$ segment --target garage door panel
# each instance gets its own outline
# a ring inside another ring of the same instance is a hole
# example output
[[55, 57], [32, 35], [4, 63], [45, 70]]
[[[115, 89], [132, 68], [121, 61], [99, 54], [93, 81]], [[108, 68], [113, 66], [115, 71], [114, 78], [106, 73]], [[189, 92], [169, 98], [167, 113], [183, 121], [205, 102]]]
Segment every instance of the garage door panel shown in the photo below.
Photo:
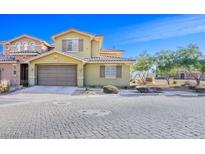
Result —
[[67, 74], [69, 75], [61, 74], [42, 74], [38, 76], [41, 78], [49, 78], [47, 77], [52, 78], [60, 77], [71, 78], [76, 78], [74, 77], [76, 76], [72, 75]]
[[62, 85], [71, 86], [76, 86], [77, 84], [77, 66], [75, 65], [44, 65], [46, 66], [41, 65], [43, 66], [38, 66], [38, 84], [41, 85], [59, 85], [64, 86]]

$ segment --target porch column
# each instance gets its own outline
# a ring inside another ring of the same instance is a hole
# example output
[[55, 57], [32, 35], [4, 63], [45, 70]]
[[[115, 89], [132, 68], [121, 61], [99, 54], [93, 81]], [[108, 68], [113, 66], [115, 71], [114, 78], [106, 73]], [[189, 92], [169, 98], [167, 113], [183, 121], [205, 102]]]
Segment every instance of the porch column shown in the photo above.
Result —
[[30, 63], [28, 67], [29, 67], [29, 74], [28, 72], [29, 76], [29, 85], [31, 86], [35, 85], [35, 65]]
[[80, 63], [82, 64], [78, 64], [77, 68], [78, 66], [77, 71], [77, 84], [79, 87], [83, 87], [84, 85], [84, 63]]

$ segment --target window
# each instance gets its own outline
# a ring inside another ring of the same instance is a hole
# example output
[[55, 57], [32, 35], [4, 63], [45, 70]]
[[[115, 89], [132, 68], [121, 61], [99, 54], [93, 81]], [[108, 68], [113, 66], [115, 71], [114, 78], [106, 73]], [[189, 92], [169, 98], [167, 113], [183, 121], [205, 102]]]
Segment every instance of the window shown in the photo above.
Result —
[[117, 72], [117, 67], [115, 66], [105, 66], [105, 78], [116, 78]]
[[24, 50], [27, 51], [28, 49], [28, 43], [24, 43]]
[[30, 46], [35, 46], [37, 44], [34, 42], [30, 42]]
[[122, 66], [120, 65], [116, 65], [112, 64], [114, 65], [101, 65], [100, 68], [100, 77], [103, 78], [122, 78]]
[[32, 51], [35, 50], [36, 43], [34, 42], [30, 42], [30, 48]]
[[18, 42], [16, 44], [16, 49], [17, 51], [21, 51], [21, 44], [22, 43]]
[[16, 76], [17, 72], [17, 65], [15, 64], [13, 64], [13, 75]]
[[64, 52], [69, 51], [69, 52], [78, 51], [83, 51], [83, 39], [70, 39], [66, 40], [63, 40], [62, 43], [62, 48]]

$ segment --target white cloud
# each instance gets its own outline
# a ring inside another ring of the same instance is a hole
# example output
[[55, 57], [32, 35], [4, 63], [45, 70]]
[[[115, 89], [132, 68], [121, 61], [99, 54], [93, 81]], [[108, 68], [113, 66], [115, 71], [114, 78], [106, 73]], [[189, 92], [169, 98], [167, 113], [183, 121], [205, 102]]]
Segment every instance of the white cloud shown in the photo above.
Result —
[[166, 38], [180, 36], [197, 33], [204, 32], [205, 32], [205, 15], [178, 15], [180, 16], [171, 17], [159, 20], [155, 20], [145, 23], [122, 28], [118, 29], [114, 32], [113, 32], [111, 37], [112, 37], [113, 42], [117, 43], [118, 42], [125, 44], [127, 44], [141, 42]]

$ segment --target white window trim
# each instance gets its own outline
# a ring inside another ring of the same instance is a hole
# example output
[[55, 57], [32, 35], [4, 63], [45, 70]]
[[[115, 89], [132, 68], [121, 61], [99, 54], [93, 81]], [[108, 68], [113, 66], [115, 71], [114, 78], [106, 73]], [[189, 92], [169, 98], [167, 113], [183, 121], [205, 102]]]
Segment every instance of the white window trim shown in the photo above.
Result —
[[[117, 78], [117, 65], [105, 65], [105, 77], [106, 79], [116, 79]], [[112, 67], [116, 68], [113, 70]], [[112, 71], [115, 71], [115, 72], [112, 72]], [[109, 73], [108, 72], [109, 72]], [[108, 73], [108, 74], [107, 74]]]
[[[15, 76], [17, 75], [17, 64], [13, 64], [12, 67], [12, 75]], [[16, 73], [14, 75], [14, 70]], [[15, 70], [14, 68], [15, 65]]]
[[[82, 38], [66, 38], [61, 41], [66, 40], [72, 40], [70, 41], [74, 40], [80, 40]], [[80, 51], [79, 46], [79, 41], [78, 42], [78, 50], [72, 50], [74, 51], [66, 50], [66, 52], [80, 52], [79, 49]]]

